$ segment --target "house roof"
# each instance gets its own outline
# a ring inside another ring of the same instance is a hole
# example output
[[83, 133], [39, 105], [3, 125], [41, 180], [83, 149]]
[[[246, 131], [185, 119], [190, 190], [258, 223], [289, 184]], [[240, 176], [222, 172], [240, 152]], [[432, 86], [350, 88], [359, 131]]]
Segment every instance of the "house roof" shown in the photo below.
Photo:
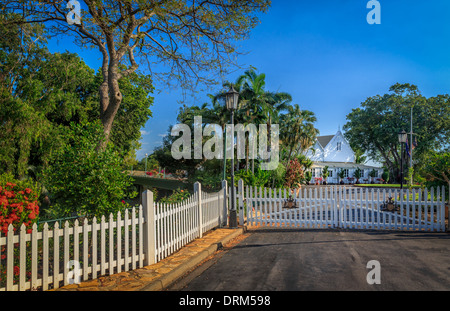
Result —
[[317, 139], [320, 144], [323, 148], [325, 148], [335, 136], [336, 135], [330, 135], [326, 136], [318, 136]]

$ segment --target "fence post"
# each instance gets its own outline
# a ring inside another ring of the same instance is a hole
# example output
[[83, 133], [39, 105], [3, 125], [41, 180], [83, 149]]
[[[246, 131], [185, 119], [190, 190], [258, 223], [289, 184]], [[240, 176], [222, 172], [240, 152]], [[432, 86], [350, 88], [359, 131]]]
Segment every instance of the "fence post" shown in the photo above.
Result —
[[202, 195], [201, 184], [198, 182], [197, 181], [194, 185], [194, 192], [196, 195], [198, 210], [198, 222], [199, 226], [198, 230], [199, 234], [198, 234], [201, 239], [202, 235], [203, 228], [202, 219], [203, 219], [202, 212]]
[[227, 226], [228, 222], [228, 185], [226, 180], [223, 180], [222, 182], [223, 196], [222, 215], [222, 222], [223, 226]]
[[143, 227], [143, 250], [145, 255], [144, 262], [144, 266], [148, 266], [156, 263], [156, 243], [155, 220], [155, 212], [153, 192], [148, 190], [143, 193], [143, 198], [142, 196], [144, 222]]
[[239, 179], [238, 183], [238, 187], [239, 205], [239, 224], [242, 226], [244, 226], [244, 184], [242, 179]]
[[222, 217], [223, 217], [222, 209], [222, 205], [223, 201], [222, 202], [221, 197], [223, 194], [223, 189], [222, 189], [218, 192], [217, 197], [217, 211], [218, 227], [221, 228], [222, 228], [223, 221]]

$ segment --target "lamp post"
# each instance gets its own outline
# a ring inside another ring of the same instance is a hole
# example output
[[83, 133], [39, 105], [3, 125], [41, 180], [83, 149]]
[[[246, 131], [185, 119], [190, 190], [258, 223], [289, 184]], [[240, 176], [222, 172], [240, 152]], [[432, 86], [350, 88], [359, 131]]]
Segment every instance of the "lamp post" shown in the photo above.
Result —
[[403, 189], [403, 178], [404, 180], [403, 173], [404, 175], [403, 168], [404, 148], [404, 146], [405, 142], [406, 144], [407, 138], [407, 134], [404, 130], [399, 133], [398, 134], [399, 143], [401, 144], [401, 175], [400, 188]]
[[232, 185], [231, 196], [232, 200], [231, 201], [230, 215], [229, 226], [231, 228], [237, 228], [237, 214], [235, 198], [234, 183], [234, 113], [237, 109], [239, 97], [239, 93], [235, 90], [232, 85], [228, 93], [226, 93], [226, 103], [227, 109], [231, 111], [232, 138], [231, 141], [232, 146], [231, 153], [231, 187]]

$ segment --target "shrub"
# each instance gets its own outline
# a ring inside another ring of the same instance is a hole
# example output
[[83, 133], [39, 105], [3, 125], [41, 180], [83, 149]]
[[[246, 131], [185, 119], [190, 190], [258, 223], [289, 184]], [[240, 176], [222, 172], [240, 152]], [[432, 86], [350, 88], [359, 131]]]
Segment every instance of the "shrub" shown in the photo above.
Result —
[[160, 200], [160, 203], [168, 204], [172, 204], [179, 203], [183, 201], [188, 199], [190, 197], [190, 193], [188, 191], [180, 189], [176, 189], [171, 195]]
[[[263, 187], [267, 186], [271, 179], [271, 172], [262, 170], [259, 166], [256, 169], [254, 175], [251, 171], [247, 170], [241, 170], [235, 173], [235, 186], [237, 186], [240, 179], [242, 179], [244, 183], [244, 185], [260, 187]], [[228, 179], [230, 186], [231, 184], [231, 180], [229, 176]]]
[[88, 218], [106, 216], [111, 213], [115, 214], [119, 211], [123, 211], [128, 206], [121, 201], [127, 198], [132, 198], [136, 196], [135, 192], [130, 194], [127, 190], [132, 184], [132, 178], [122, 171], [123, 160], [110, 143], [102, 150], [97, 150], [99, 145], [103, 138], [103, 131], [100, 124], [89, 123], [84, 125], [72, 125], [68, 133], [69, 143], [59, 153], [55, 155], [50, 164], [44, 171], [43, 176], [44, 183], [50, 194], [52, 216], [65, 217], [75, 214], [88, 217]]
[[305, 178], [304, 171], [304, 169], [302, 165], [297, 158], [293, 160], [291, 160], [287, 168], [285, 178], [285, 186], [288, 188], [300, 188], [302, 182]]
[[164, 176], [164, 171], [159, 172], [159, 171], [155, 169], [147, 172], [146, 171], [146, 175], [151, 176], [149, 177], [159, 178], [163, 178]]
[[21, 181], [15, 180], [9, 173], [4, 175], [0, 176], [0, 229], [4, 235], [7, 235], [9, 225], [12, 224], [15, 232], [23, 224], [25, 225], [28, 233], [31, 232], [33, 224], [37, 222], [39, 214], [38, 198], [40, 194], [40, 190], [38, 186], [28, 181]]

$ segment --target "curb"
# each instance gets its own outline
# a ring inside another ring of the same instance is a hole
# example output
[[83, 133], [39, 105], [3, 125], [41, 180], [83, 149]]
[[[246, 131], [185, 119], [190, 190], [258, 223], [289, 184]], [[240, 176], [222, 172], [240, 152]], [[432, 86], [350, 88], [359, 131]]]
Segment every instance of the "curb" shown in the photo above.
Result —
[[205, 259], [223, 247], [226, 243], [247, 231], [246, 227], [239, 228], [229, 235], [223, 238], [219, 241], [213, 244], [206, 249], [197, 254], [181, 265], [170, 272], [139, 289], [139, 291], [161, 291], [171, 285], [177, 280], [183, 276], [192, 269], [199, 264]]

